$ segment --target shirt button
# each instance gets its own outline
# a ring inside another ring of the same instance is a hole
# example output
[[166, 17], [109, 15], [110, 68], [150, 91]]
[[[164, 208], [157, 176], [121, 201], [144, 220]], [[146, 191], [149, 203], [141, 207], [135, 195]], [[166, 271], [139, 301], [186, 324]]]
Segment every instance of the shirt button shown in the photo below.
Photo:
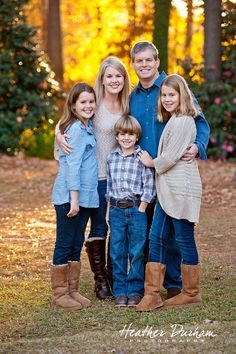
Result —
[[125, 179], [123, 178], [119, 179], [122, 181]]
[[121, 169], [122, 171], [126, 169], [124, 168], [123, 166]]
[[124, 191], [126, 189], [123, 188], [120, 190]]

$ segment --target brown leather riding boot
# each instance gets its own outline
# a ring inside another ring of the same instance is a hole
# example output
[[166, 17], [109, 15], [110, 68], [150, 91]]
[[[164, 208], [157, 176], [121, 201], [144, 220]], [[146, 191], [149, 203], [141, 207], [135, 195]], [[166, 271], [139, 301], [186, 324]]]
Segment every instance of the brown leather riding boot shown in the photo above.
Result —
[[81, 263], [76, 261], [70, 261], [69, 264], [68, 280], [69, 288], [69, 295], [75, 300], [81, 304], [83, 308], [86, 308], [91, 306], [92, 305], [90, 300], [84, 297], [78, 292], [79, 284], [80, 273], [81, 267]]
[[136, 306], [135, 310], [138, 312], [145, 311], [151, 311], [155, 309], [163, 306], [163, 303], [162, 299], [160, 295], [160, 290], [162, 286], [164, 279], [165, 271], [166, 267], [164, 264], [153, 262], [149, 262], [146, 264], [145, 279], [145, 294], [143, 298], [140, 303]]
[[78, 310], [82, 309], [82, 305], [78, 302], [73, 299], [69, 294], [68, 283], [68, 265], [57, 265], [59, 266], [52, 265], [51, 268], [51, 284], [53, 291], [53, 305], [60, 307], [66, 310]]
[[183, 284], [183, 288], [182, 292], [178, 295], [169, 299], [164, 302], [164, 306], [167, 307], [182, 306], [194, 304], [200, 304], [202, 300], [201, 298], [200, 291], [200, 264], [194, 265], [188, 265], [182, 264], [181, 267], [182, 280]]
[[97, 240], [87, 241], [85, 245], [86, 247], [86, 251], [88, 255], [91, 269], [94, 274], [95, 286], [95, 292], [97, 297], [101, 300], [109, 299], [113, 299], [113, 297], [107, 278], [106, 270], [105, 265], [106, 243], [105, 239]]

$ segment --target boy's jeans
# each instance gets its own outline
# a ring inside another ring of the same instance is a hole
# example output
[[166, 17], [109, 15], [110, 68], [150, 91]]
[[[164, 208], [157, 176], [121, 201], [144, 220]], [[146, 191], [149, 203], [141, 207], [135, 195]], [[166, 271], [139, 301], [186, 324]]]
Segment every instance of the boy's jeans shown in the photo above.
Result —
[[[124, 296], [128, 297], [136, 295], [143, 296], [144, 290], [144, 250], [146, 238], [146, 229], [147, 225], [146, 214], [138, 210], [138, 206], [135, 206], [127, 208], [122, 208], [115, 206], [110, 206], [109, 214], [110, 232], [110, 252], [112, 263], [113, 277], [114, 281], [113, 288], [113, 292], [116, 298], [119, 296]], [[129, 260], [129, 271], [128, 268], [128, 258]]]

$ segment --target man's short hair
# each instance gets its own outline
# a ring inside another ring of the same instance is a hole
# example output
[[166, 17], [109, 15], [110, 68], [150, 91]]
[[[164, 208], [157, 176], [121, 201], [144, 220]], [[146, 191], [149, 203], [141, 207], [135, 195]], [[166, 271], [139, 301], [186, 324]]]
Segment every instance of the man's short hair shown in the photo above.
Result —
[[155, 45], [151, 42], [147, 41], [140, 41], [136, 43], [131, 49], [130, 55], [131, 55], [132, 62], [134, 62], [135, 56], [135, 55], [148, 49], [151, 49], [153, 52], [154, 59], [157, 60], [158, 58], [158, 54], [159, 54], [158, 50]]

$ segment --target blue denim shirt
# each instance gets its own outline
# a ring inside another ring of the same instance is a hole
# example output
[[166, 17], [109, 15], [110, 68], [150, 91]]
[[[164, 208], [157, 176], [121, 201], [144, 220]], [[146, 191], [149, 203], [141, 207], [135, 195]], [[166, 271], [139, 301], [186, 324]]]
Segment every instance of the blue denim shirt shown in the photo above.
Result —
[[59, 205], [70, 202], [70, 191], [72, 190], [79, 191], [79, 205], [83, 207], [94, 208], [99, 207], [99, 202], [97, 189], [98, 181], [98, 168], [96, 154], [96, 142], [90, 120], [87, 128], [77, 119], [65, 132], [71, 136], [67, 141], [72, 147], [72, 151], [69, 155], [65, 154], [61, 148], [59, 148], [59, 170], [53, 187], [52, 196], [52, 203], [55, 205]]
[[[132, 92], [130, 98], [130, 114], [138, 120], [142, 128], [142, 135], [139, 141], [139, 144], [143, 150], [147, 150], [153, 158], [156, 157], [161, 134], [162, 134], [165, 124], [157, 120], [157, 102], [160, 86], [166, 76], [165, 72], [162, 72], [155, 81], [152, 86], [147, 89], [143, 88], [140, 82]], [[209, 141], [210, 129], [204, 115], [201, 110], [195, 97], [194, 98], [194, 102], [198, 111], [198, 115], [195, 119], [197, 134], [195, 143], [199, 149], [198, 156], [203, 160], [207, 159], [206, 150]]]

